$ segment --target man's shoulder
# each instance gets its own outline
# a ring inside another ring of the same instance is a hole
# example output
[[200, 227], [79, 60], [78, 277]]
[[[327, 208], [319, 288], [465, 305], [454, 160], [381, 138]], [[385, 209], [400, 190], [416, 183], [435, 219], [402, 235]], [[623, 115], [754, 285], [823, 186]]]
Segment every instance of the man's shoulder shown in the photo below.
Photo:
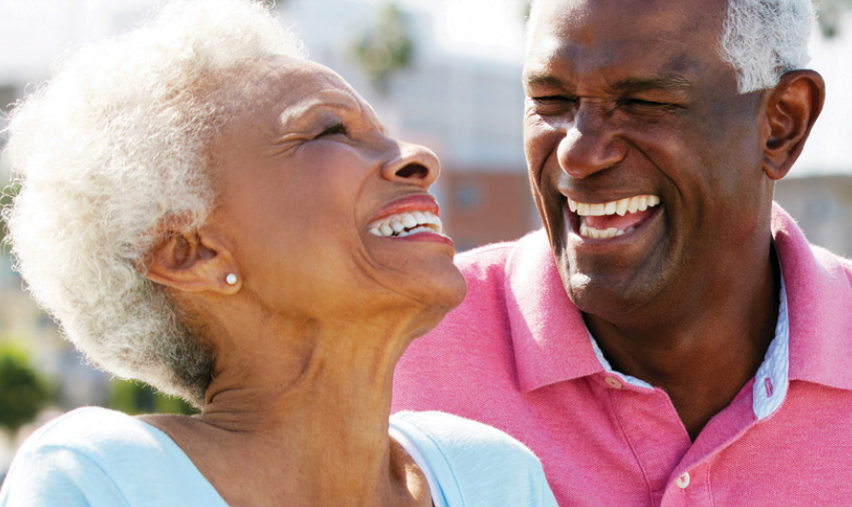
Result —
[[547, 237], [542, 229], [531, 232], [516, 240], [485, 245], [457, 254], [455, 258], [455, 263], [469, 281], [484, 281], [498, 278], [502, 280], [505, 276], [506, 265], [513, 259], [525, 256], [529, 252], [548, 248]]
[[852, 259], [843, 256], [835, 253], [823, 247], [815, 245], [811, 245], [811, 248], [814, 253], [814, 255], [820, 264], [830, 269], [833, 267], [840, 273], [844, 273], [852, 281]]
[[489, 244], [482, 246], [457, 254], [455, 258], [455, 262], [458, 267], [465, 275], [478, 278], [490, 276], [489, 274], [502, 269], [511, 253], [516, 246], [519, 240]]
[[810, 243], [793, 218], [776, 204], [773, 209], [773, 219], [772, 230], [788, 290], [801, 292], [811, 298], [852, 298], [852, 260], [836, 254], [827, 249]]
[[836, 288], [839, 281], [840, 287], [847, 288], [852, 291], [852, 259], [839, 255], [821, 246], [811, 244], [810, 248], [814, 257], [815, 261], [826, 280], [832, 280], [832, 283]]

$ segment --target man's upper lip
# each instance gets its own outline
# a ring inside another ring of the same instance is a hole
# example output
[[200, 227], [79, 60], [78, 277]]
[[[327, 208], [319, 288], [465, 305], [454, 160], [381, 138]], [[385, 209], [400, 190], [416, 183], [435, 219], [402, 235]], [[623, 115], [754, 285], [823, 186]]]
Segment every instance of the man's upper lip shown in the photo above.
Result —
[[429, 194], [414, 194], [395, 200], [379, 209], [367, 222], [372, 223], [386, 217], [402, 213], [416, 211], [428, 211], [440, 217], [438, 204], [433, 196]]

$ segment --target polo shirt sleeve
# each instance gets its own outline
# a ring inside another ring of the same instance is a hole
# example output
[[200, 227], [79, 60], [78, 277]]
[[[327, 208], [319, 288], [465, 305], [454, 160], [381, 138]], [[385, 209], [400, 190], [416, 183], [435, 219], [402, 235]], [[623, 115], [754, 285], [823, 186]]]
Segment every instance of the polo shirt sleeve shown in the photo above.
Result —
[[417, 447], [428, 463], [437, 480], [448, 507], [557, 507], [557, 503], [546, 481], [540, 462], [529, 449], [515, 439], [496, 429], [486, 425], [442, 412], [400, 412], [391, 416], [391, 426], [406, 435]]

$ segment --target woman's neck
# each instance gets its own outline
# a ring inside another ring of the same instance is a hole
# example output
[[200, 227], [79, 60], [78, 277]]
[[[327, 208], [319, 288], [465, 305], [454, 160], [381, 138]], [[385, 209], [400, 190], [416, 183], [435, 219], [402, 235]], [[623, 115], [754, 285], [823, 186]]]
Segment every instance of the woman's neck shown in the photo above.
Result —
[[286, 339], [242, 335], [239, 347], [221, 351], [203, 412], [192, 418], [151, 419], [155, 425], [161, 426], [179, 444], [230, 505], [274, 505], [286, 497], [288, 505], [382, 506], [431, 505], [428, 488], [420, 472], [406, 454], [393, 446], [388, 435], [393, 368], [408, 343], [408, 338], [394, 339], [388, 329], [369, 328], [357, 329], [350, 322], [338, 329], [312, 327], [296, 335], [290, 328]]

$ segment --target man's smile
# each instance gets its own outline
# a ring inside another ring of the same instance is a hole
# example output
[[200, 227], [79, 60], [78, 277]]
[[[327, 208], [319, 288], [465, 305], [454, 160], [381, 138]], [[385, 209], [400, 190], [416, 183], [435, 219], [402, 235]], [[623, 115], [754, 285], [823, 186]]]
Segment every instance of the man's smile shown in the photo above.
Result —
[[567, 199], [568, 208], [570, 212], [571, 225], [574, 231], [583, 237], [597, 239], [607, 239], [631, 233], [643, 222], [654, 213], [654, 208], [662, 202], [657, 195], [637, 195], [609, 202], [599, 203], [586, 203]]

